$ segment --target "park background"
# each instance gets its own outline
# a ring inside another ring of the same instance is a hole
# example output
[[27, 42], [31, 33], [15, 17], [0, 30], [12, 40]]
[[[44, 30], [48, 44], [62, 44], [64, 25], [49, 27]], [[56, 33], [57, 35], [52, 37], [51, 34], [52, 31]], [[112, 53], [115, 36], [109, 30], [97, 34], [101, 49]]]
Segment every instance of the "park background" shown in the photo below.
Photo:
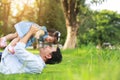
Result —
[[[94, 10], [90, 7], [93, 5], [97, 5], [96, 6], [103, 4], [106, 0], [19, 0], [0, 0], [0, 36], [3, 36], [9, 33], [15, 32], [14, 25], [15, 24], [20, 21], [25, 20], [36, 22], [37, 24], [46, 26], [49, 29], [59, 30], [61, 33], [61, 38], [59, 44], [63, 45], [62, 46], [63, 60], [61, 64], [53, 65], [47, 65], [45, 69], [42, 74], [26, 74], [6, 75], [0, 74], [0, 78], [3, 80], [120, 80], [119, 73], [120, 75], [120, 54], [119, 56], [120, 50], [120, 18], [120, 13], [116, 11], [104, 9], [105, 10]], [[37, 49], [27, 49], [30, 51], [34, 53], [38, 53]], [[4, 49], [0, 49], [1, 52]], [[85, 1], [89, 1], [89, 3], [87, 2]]]

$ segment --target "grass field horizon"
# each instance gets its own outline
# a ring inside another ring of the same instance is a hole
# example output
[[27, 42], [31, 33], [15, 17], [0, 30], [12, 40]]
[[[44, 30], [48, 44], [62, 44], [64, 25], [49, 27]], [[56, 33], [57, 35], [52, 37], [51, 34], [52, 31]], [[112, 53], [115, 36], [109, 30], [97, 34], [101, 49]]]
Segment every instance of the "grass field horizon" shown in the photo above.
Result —
[[[119, 70], [120, 64], [120, 53], [119, 55], [120, 50], [116, 49], [97, 49], [93, 46], [87, 46], [85, 47], [84, 47], [73, 49], [62, 50], [63, 58], [63, 59], [62, 63], [54, 65], [47, 65], [46, 67], [41, 74], [22, 74], [6, 75], [0, 74], [0, 79], [3, 80], [120, 80], [120, 75], [119, 77], [120, 72], [120, 68]], [[35, 50], [28, 50], [33, 53], [37, 53], [39, 51]]]

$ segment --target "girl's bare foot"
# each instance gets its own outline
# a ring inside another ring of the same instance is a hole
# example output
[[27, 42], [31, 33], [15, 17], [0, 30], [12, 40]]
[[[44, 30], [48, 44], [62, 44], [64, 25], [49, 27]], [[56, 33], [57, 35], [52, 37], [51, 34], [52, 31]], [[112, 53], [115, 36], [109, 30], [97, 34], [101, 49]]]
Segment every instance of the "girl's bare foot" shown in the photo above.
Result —
[[0, 38], [0, 48], [3, 48], [7, 46], [6, 38], [5, 37], [1, 37], [3, 38]]

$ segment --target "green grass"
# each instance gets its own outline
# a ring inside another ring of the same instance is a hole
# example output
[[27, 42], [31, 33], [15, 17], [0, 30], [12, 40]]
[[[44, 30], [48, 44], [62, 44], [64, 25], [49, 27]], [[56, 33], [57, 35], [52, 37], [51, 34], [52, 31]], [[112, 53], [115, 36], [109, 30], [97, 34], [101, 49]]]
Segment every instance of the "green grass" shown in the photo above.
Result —
[[[120, 50], [111, 50], [107, 49], [103, 50], [99, 50], [94, 47], [89, 47], [89, 46], [87, 47], [80, 48], [78, 49], [70, 50], [66, 50], [62, 51], [63, 55], [63, 60], [61, 64], [51, 65], [47, 65], [46, 67], [41, 74], [22, 74], [6, 75], [0, 74], [0, 80], [120, 80]], [[33, 50], [28, 50], [34, 53], [38, 52], [39, 51]]]

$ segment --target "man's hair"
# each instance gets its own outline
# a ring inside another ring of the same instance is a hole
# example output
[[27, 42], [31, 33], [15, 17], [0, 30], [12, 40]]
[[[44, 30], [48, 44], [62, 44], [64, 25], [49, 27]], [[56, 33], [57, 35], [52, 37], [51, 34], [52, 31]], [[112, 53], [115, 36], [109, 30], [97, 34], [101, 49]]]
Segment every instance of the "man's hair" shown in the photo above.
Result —
[[48, 64], [56, 64], [61, 62], [62, 60], [62, 55], [59, 47], [57, 47], [57, 50], [51, 53], [52, 58], [47, 60], [45, 63]]

